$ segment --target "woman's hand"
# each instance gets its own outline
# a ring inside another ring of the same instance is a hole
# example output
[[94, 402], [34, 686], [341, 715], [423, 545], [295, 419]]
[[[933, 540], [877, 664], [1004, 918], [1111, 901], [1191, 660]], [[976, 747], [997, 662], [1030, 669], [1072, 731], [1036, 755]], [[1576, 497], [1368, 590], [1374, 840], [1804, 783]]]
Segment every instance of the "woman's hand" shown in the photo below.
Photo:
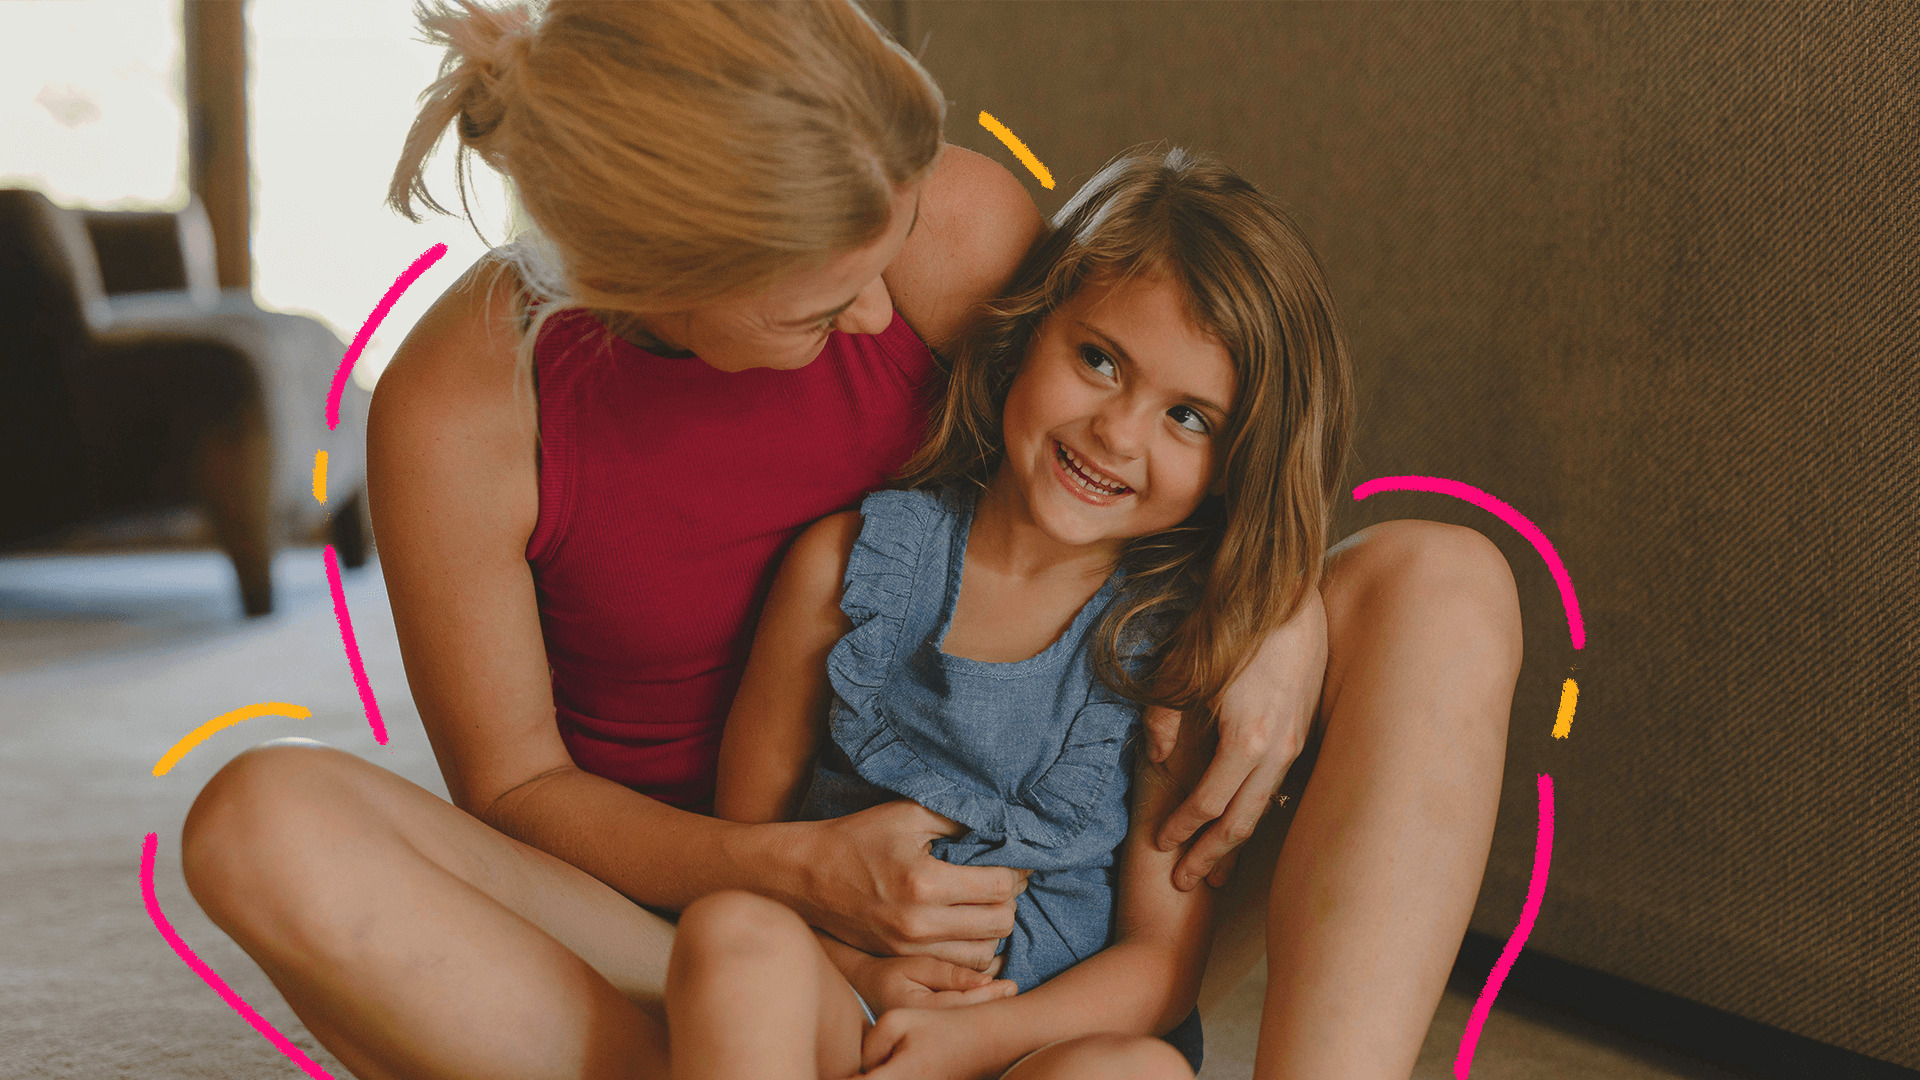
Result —
[[[1237, 848], [1252, 836], [1291, 765], [1303, 747], [1321, 695], [1327, 656], [1325, 612], [1318, 589], [1310, 589], [1298, 613], [1270, 634], [1252, 660], [1223, 693], [1218, 710], [1220, 739], [1214, 758], [1194, 790], [1168, 818], [1155, 840], [1159, 850], [1170, 851], [1207, 827], [1173, 870], [1175, 887], [1190, 890], [1203, 878], [1216, 887], [1224, 885], [1237, 857]], [[1146, 718], [1151, 759], [1163, 762], [1174, 745], [1182, 715], [1167, 709], [1152, 709]]]
[[961, 826], [909, 800], [901, 800], [814, 825], [813, 840], [800, 859], [804, 881], [789, 902], [813, 924], [865, 952], [885, 956], [922, 955], [984, 972], [993, 965], [998, 942], [1014, 929], [1014, 900], [1025, 887], [1027, 872], [1003, 867], [953, 866], [929, 854], [931, 841], [965, 831]]
[[981, 1080], [995, 1076], [1010, 1063], [994, 1047], [990, 1032], [983, 1029], [979, 1009], [930, 1010], [909, 1008], [889, 1011], [865, 1035], [862, 1046], [862, 1074], [877, 1080]]

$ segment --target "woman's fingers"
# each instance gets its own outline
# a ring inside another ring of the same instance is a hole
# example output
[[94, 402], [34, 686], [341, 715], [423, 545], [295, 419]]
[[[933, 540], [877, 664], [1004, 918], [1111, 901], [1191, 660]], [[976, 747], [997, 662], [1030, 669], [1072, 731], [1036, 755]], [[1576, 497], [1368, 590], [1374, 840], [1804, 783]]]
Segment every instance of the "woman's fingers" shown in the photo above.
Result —
[[1156, 763], [1165, 761], [1175, 746], [1182, 722], [1182, 714], [1175, 710], [1157, 706], [1149, 709], [1142, 721], [1148, 737], [1148, 748], [1150, 759]]
[[1223, 815], [1261, 761], [1256, 754], [1239, 751], [1223, 744], [1194, 789], [1163, 824], [1156, 839], [1157, 849], [1168, 852], [1188, 841], [1199, 829]]
[[927, 902], [951, 905], [1010, 905], [1025, 888], [1031, 871], [997, 866], [956, 866], [929, 856], [916, 887]]
[[1216, 885], [1223, 884], [1232, 867], [1229, 856], [1251, 837], [1271, 804], [1271, 798], [1284, 778], [1290, 762], [1267, 762], [1253, 769], [1218, 818], [1196, 841], [1175, 867], [1173, 877], [1174, 885], [1183, 891], [1193, 888], [1204, 878]]
[[992, 973], [999, 958], [998, 951], [1002, 941], [997, 938], [991, 939], [942, 941], [902, 945], [902, 954], [925, 956], [984, 973]]

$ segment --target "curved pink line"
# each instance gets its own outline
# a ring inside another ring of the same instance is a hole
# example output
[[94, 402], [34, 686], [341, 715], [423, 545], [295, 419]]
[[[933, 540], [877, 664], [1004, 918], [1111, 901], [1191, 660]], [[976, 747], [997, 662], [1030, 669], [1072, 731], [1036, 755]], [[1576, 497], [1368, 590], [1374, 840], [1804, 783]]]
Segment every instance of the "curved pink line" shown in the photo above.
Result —
[[1503, 949], [1470, 1015], [1454, 1066], [1455, 1080], [1467, 1080], [1474, 1051], [1496, 997], [1532, 930], [1542, 903], [1551, 859], [1554, 811], [1552, 780], [1548, 774], [1538, 774], [1539, 818], [1535, 857], [1523, 911], [1515, 930]]
[[1564, 564], [1546, 535], [1527, 518], [1505, 502], [1471, 485], [1448, 479], [1418, 476], [1378, 477], [1354, 488], [1353, 497], [1359, 501], [1381, 491], [1420, 491], [1444, 494], [1464, 500], [1499, 517], [1529, 540], [1542, 557], [1558, 586], [1566, 613], [1572, 646], [1577, 651], [1585, 645], [1585, 631], [1576, 594]]
[[218, 994], [222, 1000], [300, 1069], [315, 1080], [335, 1079], [253, 1009], [186, 945], [165, 917], [159, 906], [154, 886], [154, 869], [158, 834], [148, 832], [143, 843], [141, 874], [142, 893], [148, 914], [159, 933], [188, 967]]
[[435, 244], [424, 252], [393, 282], [359, 330], [346, 352], [333, 378], [326, 405], [326, 422], [330, 431], [338, 424], [340, 403], [347, 380], [369, 340], [400, 297], [424, 272], [446, 254], [446, 244]]
[[377, 743], [384, 745], [387, 741], [387, 733], [367, 676], [349, 615], [336, 553], [332, 544], [324, 547], [324, 558], [336, 617], [352, 676]]

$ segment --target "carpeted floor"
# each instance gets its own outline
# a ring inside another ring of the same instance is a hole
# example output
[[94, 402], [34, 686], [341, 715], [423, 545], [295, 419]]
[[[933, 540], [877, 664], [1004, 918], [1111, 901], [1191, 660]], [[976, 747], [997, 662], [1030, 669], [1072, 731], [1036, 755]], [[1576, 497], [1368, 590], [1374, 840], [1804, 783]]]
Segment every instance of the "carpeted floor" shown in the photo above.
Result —
[[[0, 1078], [137, 1077], [141, 1080], [296, 1080], [300, 1072], [236, 1015], [171, 952], [143, 911], [139, 875], [143, 837], [158, 833], [156, 891], [160, 907], [187, 944], [244, 999], [337, 1078], [348, 1075], [303, 1029], [256, 966], [197, 910], [180, 878], [180, 825], [195, 793], [221, 764], [245, 747], [269, 738], [302, 734], [356, 752], [436, 791], [445, 793], [406, 688], [378, 568], [348, 573], [346, 591], [371, 681], [392, 737], [386, 747], [375, 744], [355, 694], [337, 635], [318, 549], [287, 552], [275, 566], [279, 611], [265, 620], [243, 621], [226, 562], [213, 552], [0, 557], [0, 943]], [[1472, 1071], [1479, 1080], [1658, 1080], [1730, 1076], [1562, 1019], [1503, 1005], [1486, 1025]], [[1260, 1000], [1259, 983], [1251, 980], [1208, 1021], [1208, 1079], [1248, 1076]], [[287, 702], [311, 709], [310, 720], [261, 717], [216, 734], [163, 777], [150, 775], [155, 763], [179, 738], [214, 716], [254, 702]], [[1471, 1001], [1450, 991], [1438, 1011], [1415, 1078], [1447, 1079]]]

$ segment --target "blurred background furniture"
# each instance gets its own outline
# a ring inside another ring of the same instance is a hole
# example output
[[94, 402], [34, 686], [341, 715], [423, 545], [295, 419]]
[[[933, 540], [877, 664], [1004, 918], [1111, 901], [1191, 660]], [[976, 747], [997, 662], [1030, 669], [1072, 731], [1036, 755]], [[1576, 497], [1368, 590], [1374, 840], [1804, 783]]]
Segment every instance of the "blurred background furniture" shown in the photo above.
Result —
[[[1117, 150], [1159, 140], [1218, 153], [1288, 204], [1324, 257], [1356, 349], [1362, 410], [1350, 482], [1404, 474], [1454, 478], [1495, 494], [1532, 518], [1559, 549], [1580, 596], [1589, 644], [1575, 652], [1554, 583], [1530, 545], [1486, 513], [1438, 495], [1384, 494], [1345, 506], [1339, 536], [1383, 518], [1426, 517], [1474, 526], [1503, 547], [1521, 585], [1527, 636], [1493, 856], [1472, 922], [1478, 941], [1504, 942], [1519, 917], [1534, 852], [1537, 774], [1553, 777], [1559, 811], [1545, 904], [1525, 954], [1749, 1021], [1710, 1050], [1753, 1057], [1779, 1031], [1862, 1056], [1813, 1075], [1866, 1076], [1867, 1059], [1920, 1069], [1920, 669], [1920, 450], [1920, 218], [1919, 7], [1903, 6], [897, 3], [869, 4], [928, 65], [951, 101], [948, 137], [1027, 173], [975, 120], [984, 108], [1021, 136], [1059, 180], [1052, 192], [1030, 187], [1048, 213]], [[1550, 738], [1563, 682], [1580, 685], [1569, 739]]]
[[[258, 309], [245, 288], [217, 288], [208, 220], [196, 204], [177, 214], [79, 212], [56, 206], [36, 191], [9, 187], [0, 192], [0, 438], [8, 467], [0, 476], [0, 546], [46, 544], [74, 526], [187, 504], [203, 510], [215, 540], [233, 559], [245, 611], [254, 616], [272, 610], [271, 556], [277, 545], [329, 536], [346, 566], [364, 563], [370, 543], [363, 497], [365, 393], [349, 384], [338, 429], [326, 430], [323, 404], [346, 345], [315, 319]], [[317, 450], [328, 451], [327, 504], [313, 498], [313, 464]]]

